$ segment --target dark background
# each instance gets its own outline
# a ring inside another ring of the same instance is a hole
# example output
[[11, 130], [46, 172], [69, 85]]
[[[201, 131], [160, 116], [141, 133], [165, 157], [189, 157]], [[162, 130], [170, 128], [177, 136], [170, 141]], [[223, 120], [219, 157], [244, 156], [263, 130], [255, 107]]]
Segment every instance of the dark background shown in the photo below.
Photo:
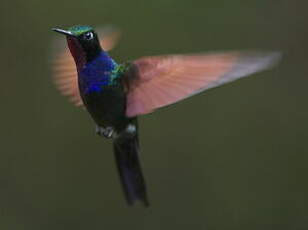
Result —
[[[0, 144], [0, 229], [4, 230], [135, 229], [158, 230], [215, 229], [263, 229], [295, 230], [308, 229], [307, 143], [308, 113], [307, 15], [308, 3], [302, 0], [208, 0], [188, 1], [180, 0], [130, 1], [108, 0], [75, 1], [5, 0], [0, 2], [0, 49], [1, 73], [0, 96], [1, 103]], [[56, 91], [51, 79], [51, 55], [56, 51], [51, 44], [56, 35], [49, 28], [56, 26], [68, 27], [75, 24], [89, 24], [95, 26], [112, 23], [123, 29], [123, 36], [119, 45], [111, 54], [118, 62], [147, 55], [242, 49], [281, 50], [285, 54], [281, 64], [276, 68], [193, 97], [178, 104], [140, 118], [142, 158], [152, 206], [146, 209], [140, 204], [129, 208], [124, 200], [114, 162], [110, 141], [97, 137], [94, 132], [94, 124], [85, 111], [74, 107]]]

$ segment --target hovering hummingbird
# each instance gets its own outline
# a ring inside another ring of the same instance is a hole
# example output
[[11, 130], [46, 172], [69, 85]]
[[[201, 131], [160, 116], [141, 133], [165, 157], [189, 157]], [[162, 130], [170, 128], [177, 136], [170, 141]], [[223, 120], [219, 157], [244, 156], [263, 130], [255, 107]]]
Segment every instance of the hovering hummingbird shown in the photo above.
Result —
[[96, 133], [104, 137], [113, 139], [113, 147], [120, 178], [128, 204], [132, 205], [138, 200], [142, 201], [145, 206], [149, 205], [144, 178], [141, 169], [139, 158], [139, 145], [137, 117], [151, 112], [158, 108], [169, 105], [206, 90], [272, 67], [278, 61], [280, 54], [273, 52], [223, 52], [204, 54], [168, 55], [148, 57], [143, 57], [134, 61], [118, 64], [106, 53], [114, 46], [116, 38], [115, 33], [103, 31], [101, 40], [99, 40], [98, 35], [92, 27], [76, 25], [66, 30], [55, 28], [53, 30], [66, 36], [68, 46], [73, 59], [69, 56], [69, 51], [65, 50], [58, 55], [55, 62], [56, 72], [56, 82], [61, 92], [69, 97], [74, 104], [85, 107], [92, 117], [96, 125]]

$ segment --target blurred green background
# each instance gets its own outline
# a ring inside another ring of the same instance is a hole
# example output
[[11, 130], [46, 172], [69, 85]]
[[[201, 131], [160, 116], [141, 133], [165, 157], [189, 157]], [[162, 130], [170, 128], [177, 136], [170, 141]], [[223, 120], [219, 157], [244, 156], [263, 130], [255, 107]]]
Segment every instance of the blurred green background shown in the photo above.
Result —
[[[0, 19], [1, 32], [0, 41], [2, 78], [0, 88], [1, 111], [0, 198], [0, 230], [6, 230], [135, 229], [158, 230], [215, 229], [280, 229], [308, 229], [307, 139], [308, 121], [307, 88], [308, 80], [307, 51], [308, 45], [307, 16], [308, 2], [296, 0], [205, 0], [187, 1], [181, 0], [131, 1], [109, 0], [73, 1], [5, 0], [0, 3]], [[114, 162], [110, 141], [97, 137], [94, 132], [94, 124], [86, 112], [73, 106], [57, 92], [52, 82], [50, 59], [55, 50], [51, 44], [56, 35], [49, 28], [56, 26], [68, 27], [75, 24], [89, 24], [95, 26], [112, 23], [123, 29], [123, 36], [119, 45], [111, 54], [118, 62], [147, 55], [242, 49], [281, 50], [285, 54], [281, 64], [276, 68], [193, 97], [178, 104], [140, 118], [142, 158], [152, 207], [146, 209], [139, 203], [134, 207], [128, 207], [124, 200]]]

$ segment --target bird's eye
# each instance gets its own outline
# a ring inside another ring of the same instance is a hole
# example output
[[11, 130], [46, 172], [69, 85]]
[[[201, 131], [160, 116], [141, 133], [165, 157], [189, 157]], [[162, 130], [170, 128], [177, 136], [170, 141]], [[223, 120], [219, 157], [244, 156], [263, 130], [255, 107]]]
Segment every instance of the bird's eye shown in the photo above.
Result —
[[92, 32], [88, 32], [84, 34], [84, 39], [89, 40], [93, 39], [94, 35]]

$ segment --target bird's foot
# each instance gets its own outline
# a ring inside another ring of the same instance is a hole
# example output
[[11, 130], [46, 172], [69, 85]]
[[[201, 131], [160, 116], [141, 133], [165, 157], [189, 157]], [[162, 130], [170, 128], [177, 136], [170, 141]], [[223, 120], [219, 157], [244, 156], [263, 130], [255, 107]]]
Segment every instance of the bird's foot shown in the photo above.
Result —
[[115, 133], [113, 128], [111, 127], [105, 127], [105, 128], [98, 126], [96, 126], [96, 133], [100, 136], [102, 136], [109, 139], [110, 138], [114, 137]]

